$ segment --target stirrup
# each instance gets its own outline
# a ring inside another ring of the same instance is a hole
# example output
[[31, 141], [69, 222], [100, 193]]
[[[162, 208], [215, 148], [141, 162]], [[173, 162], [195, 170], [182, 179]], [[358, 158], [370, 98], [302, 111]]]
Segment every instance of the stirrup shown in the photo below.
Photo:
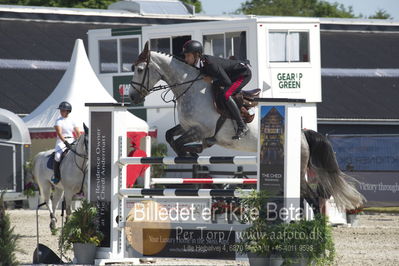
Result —
[[59, 183], [60, 181], [60, 179], [55, 177], [54, 176], [51, 180], [51, 182], [55, 184], [55, 185]]

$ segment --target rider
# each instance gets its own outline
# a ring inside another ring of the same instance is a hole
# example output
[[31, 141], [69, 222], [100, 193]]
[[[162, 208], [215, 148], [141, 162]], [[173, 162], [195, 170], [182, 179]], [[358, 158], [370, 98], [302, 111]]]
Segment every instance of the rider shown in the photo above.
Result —
[[73, 132], [77, 139], [80, 135], [79, 129], [75, 123], [69, 115], [72, 110], [72, 105], [68, 102], [64, 101], [59, 104], [58, 110], [59, 108], [61, 116], [57, 119], [54, 127], [56, 131], [57, 138], [55, 147], [54, 168], [54, 177], [52, 180], [55, 185], [61, 180], [60, 171], [60, 162], [61, 156], [63, 152], [66, 148], [71, 149], [71, 144], [74, 140]]
[[224, 98], [227, 106], [231, 114], [237, 123], [237, 129], [236, 136], [233, 136], [233, 139], [238, 139], [246, 135], [248, 128], [246, 124], [243, 120], [239, 108], [231, 96], [241, 91], [241, 90], [251, 79], [251, 71], [246, 63], [242, 61], [221, 58], [209, 55], [204, 55], [202, 45], [200, 42], [193, 40], [188, 40], [183, 46], [183, 51], [185, 58], [185, 62], [199, 69], [201, 73], [205, 75], [204, 80], [210, 83], [213, 83], [223, 89]]

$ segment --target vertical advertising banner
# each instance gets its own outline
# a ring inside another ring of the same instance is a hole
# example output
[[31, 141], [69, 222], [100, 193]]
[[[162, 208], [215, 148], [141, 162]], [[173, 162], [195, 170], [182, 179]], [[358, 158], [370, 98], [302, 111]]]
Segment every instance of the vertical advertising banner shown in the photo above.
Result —
[[285, 153], [284, 155], [285, 137], [285, 106], [261, 106], [260, 139], [259, 183], [258, 187], [260, 191], [267, 191], [268, 198], [267, 204], [272, 204], [278, 209], [284, 207], [284, 161]]
[[99, 230], [105, 235], [99, 247], [110, 247], [111, 221], [111, 168], [112, 164], [111, 159], [111, 146], [112, 112], [91, 112], [91, 119], [90, 138], [91, 142], [90, 157], [90, 165], [91, 169], [90, 176], [90, 201], [96, 205], [98, 210], [98, 221]]

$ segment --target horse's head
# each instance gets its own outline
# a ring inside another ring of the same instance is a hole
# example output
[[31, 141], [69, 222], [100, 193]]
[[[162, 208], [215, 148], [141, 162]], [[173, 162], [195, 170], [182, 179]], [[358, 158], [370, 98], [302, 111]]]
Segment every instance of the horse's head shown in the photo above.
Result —
[[133, 103], [136, 104], [142, 103], [147, 95], [151, 93], [152, 89], [159, 80], [161, 80], [161, 75], [154, 64], [151, 60], [151, 53], [148, 47], [148, 41], [143, 50], [139, 56], [137, 60], [132, 66], [132, 70], [134, 73], [131, 83], [129, 91], [129, 95]]

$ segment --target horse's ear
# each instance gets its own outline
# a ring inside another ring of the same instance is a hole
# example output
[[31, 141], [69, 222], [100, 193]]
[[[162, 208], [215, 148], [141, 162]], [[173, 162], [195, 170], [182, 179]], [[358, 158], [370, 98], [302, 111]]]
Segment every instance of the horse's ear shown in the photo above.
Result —
[[147, 41], [144, 46], [143, 53], [147, 54], [149, 50], [149, 46], [148, 41]]
[[148, 41], [147, 41], [144, 46], [144, 48], [138, 57], [137, 61], [133, 64], [135, 65], [139, 64], [139, 63], [147, 61], [148, 56], [149, 54]]
[[83, 126], [85, 134], [86, 136], [89, 132], [89, 128], [85, 125], [87, 124], [83, 123]]

